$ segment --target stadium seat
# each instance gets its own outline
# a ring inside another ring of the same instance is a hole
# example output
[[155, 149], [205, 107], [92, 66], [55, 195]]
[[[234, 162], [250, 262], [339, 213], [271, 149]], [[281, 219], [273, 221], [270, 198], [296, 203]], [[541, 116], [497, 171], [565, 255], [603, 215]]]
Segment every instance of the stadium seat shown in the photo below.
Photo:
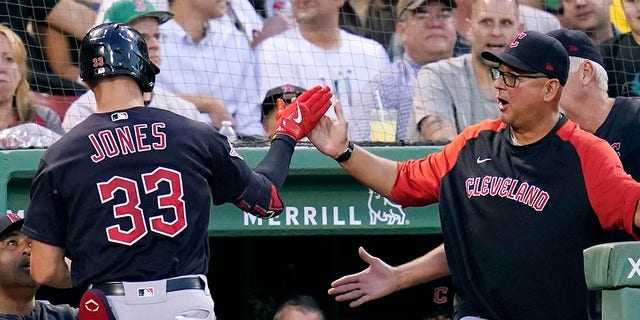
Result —
[[53, 95], [32, 91], [30, 93], [30, 97], [32, 104], [37, 105], [46, 106], [50, 108], [56, 112], [62, 121], [66, 112], [67, 108], [79, 97], [74, 95]]

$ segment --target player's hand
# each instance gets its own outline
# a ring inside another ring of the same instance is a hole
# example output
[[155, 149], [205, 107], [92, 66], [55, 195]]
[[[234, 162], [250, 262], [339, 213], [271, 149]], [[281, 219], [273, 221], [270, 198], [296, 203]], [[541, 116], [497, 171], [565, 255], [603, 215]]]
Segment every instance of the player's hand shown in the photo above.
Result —
[[380, 259], [371, 255], [364, 250], [361, 246], [358, 251], [361, 259], [369, 264], [368, 268], [358, 273], [345, 276], [331, 283], [331, 287], [328, 291], [328, 295], [336, 295], [335, 300], [339, 302], [344, 301], [353, 301], [348, 305], [351, 307], [357, 307], [369, 301], [383, 297], [396, 291], [398, 287], [398, 281], [393, 268]]
[[300, 95], [295, 101], [293, 101], [286, 107], [284, 107], [284, 102], [279, 99], [276, 103], [278, 109], [276, 117], [277, 126], [274, 134], [284, 134], [290, 136], [296, 141], [308, 135], [331, 105], [331, 100], [332, 94], [328, 86], [323, 87], [317, 86]]
[[319, 124], [309, 133], [308, 137], [310, 141], [318, 150], [324, 154], [334, 158], [344, 152], [348, 144], [348, 123], [344, 116], [344, 115], [340, 106], [340, 101], [336, 100], [334, 107], [337, 119], [334, 120], [327, 116], [325, 116], [321, 119]]

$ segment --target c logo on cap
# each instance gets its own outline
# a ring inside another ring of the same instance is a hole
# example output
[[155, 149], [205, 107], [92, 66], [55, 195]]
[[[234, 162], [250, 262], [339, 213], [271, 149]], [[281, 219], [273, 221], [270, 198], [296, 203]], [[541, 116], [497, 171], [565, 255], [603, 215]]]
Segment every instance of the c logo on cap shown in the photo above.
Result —
[[509, 44], [509, 47], [514, 48], [518, 46], [519, 45], [519, 41], [517, 40], [522, 40], [523, 38], [527, 36], [528, 35], [524, 32], [520, 32], [516, 34]]
[[23, 218], [18, 214], [12, 213], [7, 213], [7, 217], [10, 219], [12, 223], [17, 221]]

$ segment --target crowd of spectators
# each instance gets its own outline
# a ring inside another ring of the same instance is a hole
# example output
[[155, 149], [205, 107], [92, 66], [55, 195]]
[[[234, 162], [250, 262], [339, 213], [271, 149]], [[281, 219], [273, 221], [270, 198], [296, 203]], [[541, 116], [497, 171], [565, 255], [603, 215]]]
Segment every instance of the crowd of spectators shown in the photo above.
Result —
[[[530, 30], [545, 32], [564, 27], [583, 31], [600, 46], [609, 80], [609, 96], [634, 96], [640, 94], [640, 71], [636, 71], [640, 18], [634, 1], [622, 0], [620, 4], [631, 32], [621, 33], [606, 9], [613, 0], [563, 0], [556, 9], [548, 1], [532, 0], [523, 1], [495, 0], [482, 2], [473, 0], [421, 1], [375, 0], [298, 1], [268, 0], [201, 1], [197, 0], [123, 0], [131, 3], [134, 10], [171, 12], [172, 18], [161, 23], [157, 34], [148, 39], [162, 69], [151, 106], [164, 105], [190, 117], [194, 117], [193, 106], [198, 110], [198, 118], [217, 127], [225, 120], [231, 120], [242, 141], [264, 141], [269, 138], [263, 127], [261, 104], [269, 90], [288, 84], [305, 88], [320, 84], [330, 85], [350, 122], [350, 139], [357, 141], [370, 141], [369, 114], [372, 109], [383, 107], [397, 110], [396, 141], [403, 143], [444, 143], [466, 127], [497, 115], [496, 100], [487, 62], [478, 55], [483, 50], [502, 51], [517, 31]], [[22, 39], [27, 50], [27, 77], [32, 94], [71, 98], [61, 111], [59, 106], [54, 106], [67, 131], [93, 111], [90, 107], [79, 115], [77, 104], [86, 105], [91, 95], [78, 77], [77, 45], [85, 30], [94, 25], [110, 21], [106, 13], [118, 0], [23, 0], [0, 5], [0, 20]], [[69, 24], [68, 17], [79, 23]]]
[[[160, 21], [159, 30], [147, 39], [155, 60], [161, 69], [150, 105], [172, 109], [218, 127], [223, 120], [230, 120], [242, 141], [266, 141], [269, 135], [264, 129], [262, 103], [271, 89], [286, 85], [308, 88], [318, 84], [330, 85], [349, 122], [349, 138], [355, 141], [370, 141], [369, 114], [373, 108], [397, 109], [396, 141], [402, 143], [443, 143], [468, 126], [497, 115], [496, 100], [489, 71], [490, 64], [479, 56], [483, 50], [503, 51], [516, 32], [526, 30], [546, 32], [563, 27], [584, 31], [600, 47], [609, 80], [609, 96], [634, 96], [640, 94], [640, 78], [635, 55], [640, 37], [640, 17], [634, 1], [622, 0], [620, 4], [631, 32], [621, 33], [606, 8], [612, 4], [612, 0], [564, 0], [556, 8], [547, 1], [478, 0], [338, 0], [326, 1], [270, 0], [219, 0], [215, 1], [187, 0], [22, 0], [0, 5], [0, 20], [21, 38], [27, 51], [27, 78], [32, 92], [46, 95], [79, 97], [76, 103], [58, 113], [67, 131], [94, 110], [86, 107], [91, 95], [77, 76], [77, 42], [90, 26], [109, 21], [131, 23], [121, 19], [109, 19], [108, 12], [123, 2], [131, 3], [130, 10], [168, 12], [172, 17]], [[68, 20], [59, 17], [64, 12], [79, 23], [71, 25]]]

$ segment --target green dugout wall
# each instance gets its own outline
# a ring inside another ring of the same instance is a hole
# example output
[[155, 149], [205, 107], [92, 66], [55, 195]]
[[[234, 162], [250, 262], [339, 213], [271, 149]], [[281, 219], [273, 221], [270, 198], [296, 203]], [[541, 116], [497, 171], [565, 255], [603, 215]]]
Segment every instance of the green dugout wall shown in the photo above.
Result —
[[[260, 236], [306, 235], [405, 234], [427, 234], [440, 232], [440, 224], [436, 204], [428, 207], [403, 209], [374, 193], [344, 173], [336, 162], [311, 147], [297, 147], [293, 157], [288, 178], [281, 192], [286, 208], [280, 216], [269, 220], [258, 219], [229, 204], [221, 206], [212, 207], [209, 231], [211, 236], [239, 236], [243, 235]], [[0, 209], [14, 212], [25, 211], [28, 205], [30, 184], [44, 149], [22, 150], [0, 151]], [[368, 147], [370, 151], [391, 159], [404, 160], [424, 157], [427, 154], [440, 149], [438, 146]], [[266, 148], [238, 148], [239, 152], [251, 167], [255, 167], [266, 153]]]
[[[451, 307], [450, 279], [418, 286], [354, 309], [343, 303], [336, 303], [326, 292], [331, 281], [342, 275], [358, 271], [365, 267], [357, 254], [357, 246], [363, 246], [372, 254], [382, 257], [390, 263], [398, 264], [423, 254], [441, 242], [440, 227], [437, 205], [419, 208], [402, 209], [379, 197], [344, 172], [336, 162], [311, 147], [299, 146], [294, 153], [288, 177], [281, 192], [286, 208], [280, 216], [269, 220], [256, 219], [232, 205], [212, 206], [209, 226], [211, 254], [208, 277], [216, 305], [216, 313], [219, 319], [247, 320], [271, 320], [278, 302], [288, 294], [296, 291], [312, 294], [325, 308], [329, 319], [351, 320], [356, 319], [392, 319], [397, 320], [422, 319], [437, 312], [447, 312]], [[30, 184], [44, 149], [0, 151], [0, 209], [15, 212], [24, 211], [28, 208]], [[373, 146], [366, 149], [385, 157], [400, 160], [420, 158], [432, 152], [439, 150], [440, 146]], [[39, 297], [55, 303], [78, 303], [80, 291], [75, 289], [63, 292], [45, 287], [39, 290]], [[266, 148], [241, 147], [237, 149], [251, 167], [255, 167], [266, 154]]]

